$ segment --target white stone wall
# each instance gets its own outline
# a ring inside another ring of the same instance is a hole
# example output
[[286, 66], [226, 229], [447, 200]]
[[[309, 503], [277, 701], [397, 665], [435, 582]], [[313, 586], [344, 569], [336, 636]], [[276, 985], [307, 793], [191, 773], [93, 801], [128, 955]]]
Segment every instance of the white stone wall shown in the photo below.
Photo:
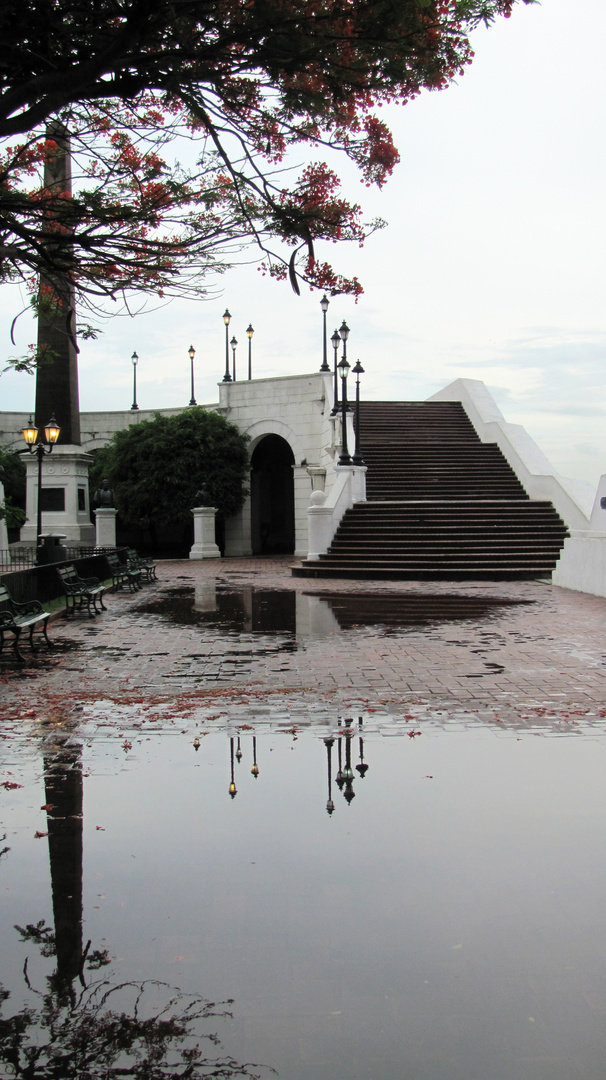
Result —
[[[294, 456], [295, 545], [295, 554], [303, 558], [307, 553], [307, 513], [311, 488], [307, 466], [327, 467], [327, 489], [333, 482], [335, 423], [329, 414], [332, 407], [332, 389], [330, 376], [319, 372], [308, 375], [225, 383], [219, 385], [220, 394], [219, 411], [249, 437], [249, 452], [250, 456], [266, 435], [279, 435], [289, 444]], [[246, 499], [242, 512], [226, 525], [226, 555], [248, 555], [251, 551], [251, 526], [250, 499]]]
[[[219, 402], [204, 407], [219, 412], [249, 437], [249, 455], [266, 435], [279, 435], [288, 443], [294, 455], [295, 555], [303, 557], [307, 555], [307, 513], [311, 488], [307, 466], [326, 468], [326, 492], [330, 492], [335, 476], [334, 467], [340, 448], [340, 418], [332, 417], [332, 376], [318, 372], [308, 375], [219, 383]], [[180, 414], [184, 408], [151, 410], [130, 410], [81, 413], [82, 451], [90, 451], [107, 444], [115, 432], [153, 417], [157, 412], [167, 416]], [[251, 505], [248, 497], [240, 514], [226, 523], [226, 554], [237, 556], [251, 554]], [[26, 413], [1, 413], [0, 418], [0, 444], [19, 450], [24, 446], [22, 429], [27, 419]], [[353, 448], [353, 415], [349, 414], [349, 442]], [[30, 531], [35, 534], [35, 525], [29, 525]]]

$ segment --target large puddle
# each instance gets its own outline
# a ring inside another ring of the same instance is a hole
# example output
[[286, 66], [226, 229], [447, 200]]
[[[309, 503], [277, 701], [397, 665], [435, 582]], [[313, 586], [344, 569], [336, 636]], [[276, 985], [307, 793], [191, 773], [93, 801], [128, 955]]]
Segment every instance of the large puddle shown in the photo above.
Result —
[[[87, 740], [61, 726], [3, 746], [0, 879], [3, 926], [1, 981], [10, 996], [3, 1002], [0, 1041], [1, 1077], [230, 1077], [248, 1074], [303, 1080], [603, 1080], [606, 1055], [606, 787], [606, 743], [601, 730], [579, 724], [567, 734], [430, 721], [378, 730], [353, 722], [319, 730], [252, 730], [245, 724], [220, 732], [173, 734]], [[201, 1037], [216, 1032], [220, 1046]]]
[[231, 634], [253, 633], [298, 635], [302, 638], [321, 638], [339, 632], [361, 627], [381, 627], [385, 632], [404, 631], [415, 627], [461, 620], [482, 620], [509, 608], [533, 602], [508, 598], [438, 593], [396, 593], [358, 592], [353, 593], [322, 591], [296, 593], [291, 590], [264, 590], [253, 587], [235, 589], [215, 582], [207, 582], [194, 588], [182, 587], [164, 591], [162, 595], [138, 606], [136, 610], [142, 614], [159, 616], [181, 625], [214, 628]]

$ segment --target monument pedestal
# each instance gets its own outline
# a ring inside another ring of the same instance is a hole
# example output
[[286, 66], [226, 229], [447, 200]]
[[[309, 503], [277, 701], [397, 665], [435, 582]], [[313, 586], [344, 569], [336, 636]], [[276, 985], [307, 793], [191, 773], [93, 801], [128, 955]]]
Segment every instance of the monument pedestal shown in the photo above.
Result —
[[116, 522], [117, 510], [113, 507], [100, 507], [94, 511], [96, 532], [95, 545], [97, 548], [110, 547], [116, 547]]
[[217, 511], [212, 507], [197, 507], [192, 509], [194, 520], [194, 544], [190, 551], [189, 559], [220, 558], [221, 554], [215, 540], [215, 519]]
[[[45, 455], [42, 465], [41, 505], [42, 513], [42, 534], [51, 533], [64, 535], [68, 547], [79, 545], [93, 547], [95, 543], [95, 527], [90, 520], [88, 481], [88, 468], [91, 458], [80, 446], [56, 444], [51, 454]], [[26, 506], [27, 522], [20, 530], [20, 541], [37, 545], [38, 463], [36, 455], [32, 454], [26, 460]]]

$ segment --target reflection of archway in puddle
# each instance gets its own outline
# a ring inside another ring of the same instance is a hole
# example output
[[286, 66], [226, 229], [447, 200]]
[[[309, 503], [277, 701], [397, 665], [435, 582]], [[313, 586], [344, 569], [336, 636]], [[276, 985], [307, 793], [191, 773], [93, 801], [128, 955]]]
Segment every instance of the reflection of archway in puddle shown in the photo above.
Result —
[[289, 554], [295, 551], [294, 483], [293, 469], [294, 455], [288, 443], [280, 435], [270, 434], [262, 438], [253, 452], [251, 462], [251, 537], [253, 555], [272, 554]]

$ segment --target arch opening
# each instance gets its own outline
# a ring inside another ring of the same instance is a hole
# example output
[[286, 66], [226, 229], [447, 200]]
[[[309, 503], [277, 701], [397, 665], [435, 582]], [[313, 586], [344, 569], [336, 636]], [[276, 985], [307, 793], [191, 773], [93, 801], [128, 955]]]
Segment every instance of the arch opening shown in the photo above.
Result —
[[251, 460], [251, 545], [253, 555], [274, 554], [292, 554], [295, 549], [294, 480], [294, 455], [288, 443], [280, 436], [271, 434], [262, 438], [253, 452]]

